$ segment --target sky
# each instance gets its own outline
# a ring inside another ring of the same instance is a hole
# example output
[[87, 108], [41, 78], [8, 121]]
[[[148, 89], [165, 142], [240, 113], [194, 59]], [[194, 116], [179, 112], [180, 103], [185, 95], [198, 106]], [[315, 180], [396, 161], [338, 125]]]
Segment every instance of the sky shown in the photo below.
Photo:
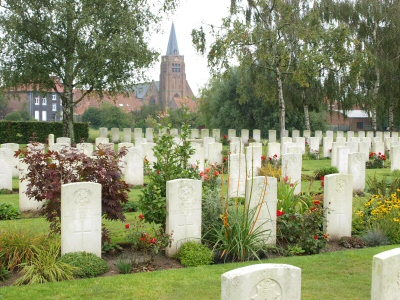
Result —
[[[179, 49], [179, 54], [184, 56], [186, 68], [186, 78], [195, 96], [199, 96], [198, 91], [208, 80], [210, 77], [207, 65], [206, 53], [204, 56], [197, 53], [192, 44], [191, 37], [191, 33], [192, 29], [201, 27], [202, 23], [217, 25], [221, 25], [221, 19], [227, 15], [229, 10], [230, 0], [181, 0], [178, 9], [171, 15], [164, 19], [162, 23], [163, 33], [151, 37], [150, 46], [155, 48], [162, 56], [166, 54], [169, 36], [172, 24], [174, 21], [176, 35]], [[161, 56], [154, 66], [147, 74], [150, 80], [159, 81]], [[210, 41], [211, 37], [207, 35], [206, 39]]]

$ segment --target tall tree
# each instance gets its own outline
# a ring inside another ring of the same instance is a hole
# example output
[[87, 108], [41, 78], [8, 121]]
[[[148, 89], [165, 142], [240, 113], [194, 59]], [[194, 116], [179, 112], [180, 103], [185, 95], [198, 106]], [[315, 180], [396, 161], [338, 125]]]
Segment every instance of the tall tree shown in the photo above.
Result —
[[[0, 2], [0, 29], [2, 33], [0, 39], [0, 75], [5, 88], [20, 88], [21, 86], [32, 85], [39, 90], [46, 91], [55, 90], [62, 99], [64, 134], [74, 140], [73, 123], [74, 106], [90, 93], [97, 93], [101, 99], [104, 92], [111, 94], [122, 91], [135, 82], [144, 79], [143, 70], [151, 65], [158, 58], [158, 53], [149, 47], [148, 39], [153, 31], [157, 30], [162, 13], [175, 8], [177, 0], [158, 0], [159, 8], [143, 0], [5, 0]], [[85, 90], [80, 97], [74, 100], [73, 89]], [[54, 78], [61, 80], [62, 90]]]

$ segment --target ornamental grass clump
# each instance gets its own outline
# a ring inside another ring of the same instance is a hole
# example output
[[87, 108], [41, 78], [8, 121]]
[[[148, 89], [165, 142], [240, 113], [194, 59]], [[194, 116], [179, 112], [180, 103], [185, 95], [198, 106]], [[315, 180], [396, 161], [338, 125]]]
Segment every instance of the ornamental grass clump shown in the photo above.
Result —
[[95, 277], [101, 275], [105, 273], [110, 269], [106, 261], [92, 253], [86, 252], [73, 252], [63, 255], [58, 261], [71, 266], [74, 267], [73, 276], [80, 278], [88, 278]]

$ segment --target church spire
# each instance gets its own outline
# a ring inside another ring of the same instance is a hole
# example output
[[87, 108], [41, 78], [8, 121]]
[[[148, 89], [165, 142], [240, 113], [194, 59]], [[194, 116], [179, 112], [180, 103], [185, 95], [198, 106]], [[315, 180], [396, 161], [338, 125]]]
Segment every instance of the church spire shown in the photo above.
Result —
[[179, 52], [177, 40], [175, 32], [174, 23], [172, 23], [171, 31], [170, 34], [169, 39], [168, 46], [167, 50], [166, 55], [179, 55]]

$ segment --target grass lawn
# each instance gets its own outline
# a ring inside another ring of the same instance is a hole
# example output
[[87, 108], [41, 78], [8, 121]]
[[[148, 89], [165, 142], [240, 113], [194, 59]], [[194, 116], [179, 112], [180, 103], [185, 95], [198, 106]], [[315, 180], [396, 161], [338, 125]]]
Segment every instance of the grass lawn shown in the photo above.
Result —
[[[247, 262], [245, 263], [231, 263], [200, 267], [169, 270], [154, 272], [112, 276], [44, 284], [40, 285], [0, 288], [0, 299], [99, 299], [144, 299], [148, 300], [155, 299], [192, 299], [201, 300], [220, 299], [221, 291], [221, 275], [230, 270], [261, 262]], [[302, 299], [315, 300], [345, 299], [349, 300], [370, 299], [372, 257], [377, 254], [400, 246], [393, 245], [359, 250], [351, 250], [299, 257], [289, 257], [265, 260], [260, 263], [279, 263], [293, 265], [302, 268]]]

